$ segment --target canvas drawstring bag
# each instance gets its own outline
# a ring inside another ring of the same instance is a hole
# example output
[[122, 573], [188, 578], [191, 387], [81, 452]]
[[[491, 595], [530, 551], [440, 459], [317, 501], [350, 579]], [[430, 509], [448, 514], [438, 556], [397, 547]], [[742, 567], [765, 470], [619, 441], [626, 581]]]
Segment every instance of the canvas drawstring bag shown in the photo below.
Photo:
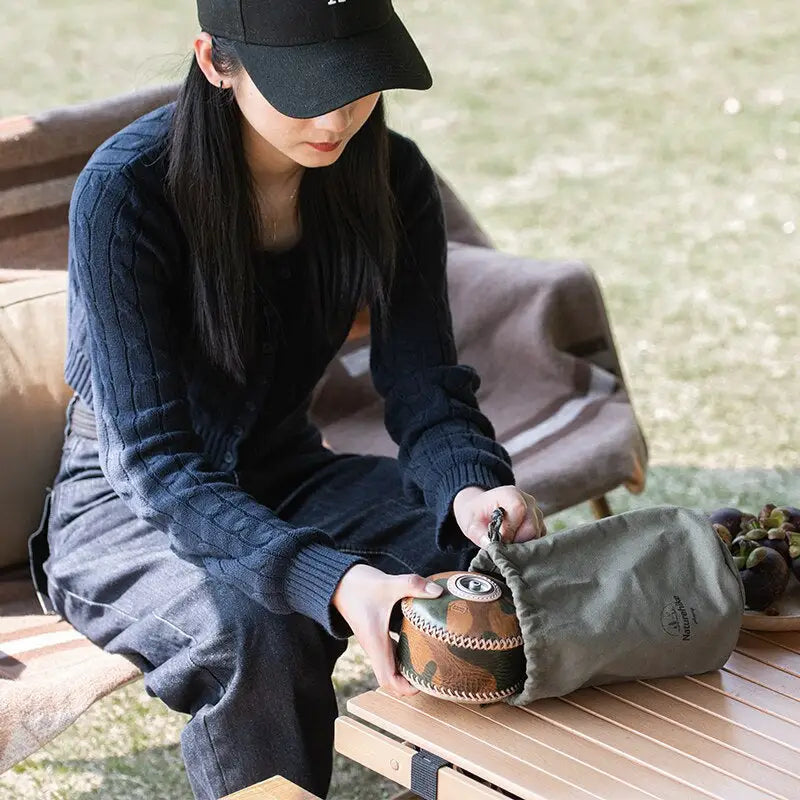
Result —
[[501, 577], [512, 592], [523, 637], [527, 675], [522, 691], [506, 701], [514, 705], [524, 705], [541, 698], [562, 696], [580, 688], [639, 679], [697, 674], [722, 668], [737, 643], [745, 602], [744, 587], [730, 552], [701, 512], [675, 506], [661, 506], [631, 511], [523, 543], [491, 543], [472, 560], [471, 570]]

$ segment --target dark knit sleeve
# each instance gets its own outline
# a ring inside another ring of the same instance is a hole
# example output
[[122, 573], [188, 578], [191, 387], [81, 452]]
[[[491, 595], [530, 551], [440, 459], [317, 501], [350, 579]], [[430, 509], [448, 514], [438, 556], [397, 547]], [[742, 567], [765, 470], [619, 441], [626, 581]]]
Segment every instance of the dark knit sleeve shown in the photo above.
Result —
[[216, 470], [203, 453], [201, 440], [192, 427], [185, 381], [173, 350], [176, 337], [168, 300], [176, 290], [175, 271], [180, 256], [173, 224], [163, 196], [145, 198], [123, 171], [85, 169], [78, 179], [70, 208], [69, 268], [76, 282], [77, 302], [84, 304], [87, 317], [93, 403], [97, 424], [101, 466], [110, 484], [138, 516], [168, 534], [171, 547], [180, 556], [203, 567], [212, 575], [233, 584], [273, 613], [300, 612], [316, 620], [335, 636], [346, 637], [351, 631], [329, 601], [343, 573], [360, 559], [338, 552], [325, 532], [309, 527], [292, 527], [240, 488], [231, 472]]
[[385, 422], [388, 433], [399, 446], [398, 455], [407, 495], [423, 500], [437, 515], [436, 541], [442, 550], [457, 550], [471, 545], [454, 520], [451, 501], [463, 487], [478, 486], [487, 489], [515, 483], [509, 455], [496, 440], [493, 426], [480, 410], [475, 396], [481, 380], [473, 367], [458, 364], [449, 305], [446, 274], [447, 244], [442, 204], [433, 171], [414, 143], [404, 137], [395, 149], [396, 191], [402, 227], [395, 280], [390, 299], [390, 317], [383, 330], [373, 314], [371, 338], [371, 368], [374, 385], [385, 401]]

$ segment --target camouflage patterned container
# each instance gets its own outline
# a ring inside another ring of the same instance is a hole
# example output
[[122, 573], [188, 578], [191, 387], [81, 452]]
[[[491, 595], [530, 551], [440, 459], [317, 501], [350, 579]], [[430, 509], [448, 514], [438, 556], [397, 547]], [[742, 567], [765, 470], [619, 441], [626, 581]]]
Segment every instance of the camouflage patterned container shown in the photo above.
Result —
[[519, 692], [524, 684], [526, 669], [523, 641], [510, 590], [502, 580], [472, 572], [443, 572], [428, 578], [444, 587], [444, 591], [439, 598], [404, 598], [401, 604], [403, 616], [397, 653], [400, 671], [412, 685], [429, 694], [456, 702], [488, 703], [498, 701]]

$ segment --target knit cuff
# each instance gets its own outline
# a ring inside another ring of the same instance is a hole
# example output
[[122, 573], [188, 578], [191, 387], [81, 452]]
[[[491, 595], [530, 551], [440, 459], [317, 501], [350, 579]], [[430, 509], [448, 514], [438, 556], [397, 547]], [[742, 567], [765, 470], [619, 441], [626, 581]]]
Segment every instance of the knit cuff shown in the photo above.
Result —
[[310, 617], [324, 627], [326, 631], [336, 638], [345, 639], [352, 635], [352, 630], [338, 611], [331, 603], [332, 596], [343, 575], [356, 563], [366, 563], [363, 558], [343, 553], [322, 544], [314, 543], [301, 548], [293, 559], [286, 575], [285, 584], [285, 594], [287, 602], [292, 610]]
[[513, 476], [501, 476], [482, 464], [476, 463], [460, 463], [445, 474], [435, 490], [437, 523], [436, 534], [437, 547], [444, 552], [460, 552], [475, 545], [466, 536], [456, 521], [453, 511], [453, 501], [458, 492], [469, 486], [477, 486], [486, 490], [514, 483]]

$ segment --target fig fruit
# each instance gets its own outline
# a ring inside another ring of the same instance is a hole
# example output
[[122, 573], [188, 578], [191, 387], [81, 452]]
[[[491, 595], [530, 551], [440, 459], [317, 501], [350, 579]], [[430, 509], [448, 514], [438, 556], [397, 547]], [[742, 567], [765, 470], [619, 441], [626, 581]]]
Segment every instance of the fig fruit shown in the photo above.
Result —
[[776, 551], [767, 547], [758, 547], [747, 555], [744, 569], [740, 570], [740, 575], [745, 589], [746, 605], [752, 610], [763, 611], [770, 607], [782, 594], [788, 582], [789, 572], [785, 559]]

